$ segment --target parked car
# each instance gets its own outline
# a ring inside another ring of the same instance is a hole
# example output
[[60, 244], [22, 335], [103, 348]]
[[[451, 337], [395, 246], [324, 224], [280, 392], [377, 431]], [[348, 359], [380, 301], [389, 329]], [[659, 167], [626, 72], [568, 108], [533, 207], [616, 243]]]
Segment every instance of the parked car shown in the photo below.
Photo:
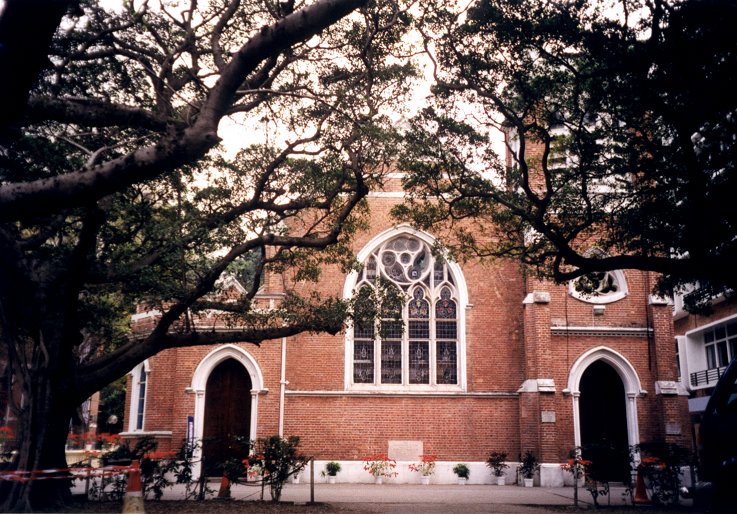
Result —
[[707, 496], [710, 503], [721, 510], [733, 512], [737, 511], [737, 357], [730, 364], [718, 382], [708, 403], [701, 422], [699, 448], [699, 475], [700, 483], [697, 491], [691, 492], [698, 496]]

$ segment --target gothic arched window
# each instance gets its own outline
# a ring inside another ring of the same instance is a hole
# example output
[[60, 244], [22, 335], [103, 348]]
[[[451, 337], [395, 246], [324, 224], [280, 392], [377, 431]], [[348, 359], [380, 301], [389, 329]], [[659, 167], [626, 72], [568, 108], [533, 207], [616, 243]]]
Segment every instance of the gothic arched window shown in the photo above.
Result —
[[355, 322], [352, 333], [350, 355], [352, 359], [351, 386], [420, 388], [438, 386], [456, 388], [461, 385], [459, 378], [460, 356], [459, 299], [456, 281], [449, 265], [442, 257], [434, 255], [429, 244], [412, 235], [402, 234], [388, 240], [374, 248], [364, 260], [363, 267], [355, 284], [354, 291], [377, 288], [378, 281], [392, 285], [401, 292], [404, 298], [400, 312], [382, 312], [381, 330], [375, 321]]

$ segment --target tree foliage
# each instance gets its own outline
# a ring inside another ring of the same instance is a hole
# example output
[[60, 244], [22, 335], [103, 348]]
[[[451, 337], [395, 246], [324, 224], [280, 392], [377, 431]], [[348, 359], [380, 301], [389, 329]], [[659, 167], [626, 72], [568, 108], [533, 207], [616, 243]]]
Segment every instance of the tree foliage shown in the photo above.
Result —
[[[288, 270], [295, 279], [315, 278], [321, 262], [350, 264], [345, 246], [352, 232], [366, 220], [362, 199], [382, 177], [398, 140], [388, 111], [400, 113], [413, 71], [400, 51], [409, 17], [403, 7], [391, 1], [327, 0], [278, 2], [274, 0], [127, 1], [117, 8], [106, 8], [92, 0], [45, 3], [65, 5], [58, 13], [41, 60], [39, 77], [28, 90], [14, 91], [22, 106], [0, 118], [0, 335], [6, 360], [5, 373], [12, 375], [26, 402], [13, 406], [21, 424], [18, 469], [64, 468], [64, 440], [73, 407], [144, 360], [167, 348], [235, 341], [256, 343], [305, 331], [340, 331], [348, 305], [333, 299], [288, 295], [280, 308], [265, 314], [251, 307], [265, 269]], [[30, 500], [58, 501], [61, 496], [39, 492], [50, 483], [3, 484], [4, 509], [35, 508]], [[8, 0], [0, 18], [0, 28], [28, 24], [28, 37], [41, 30], [15, 0]], [[130, 334], [126, 327], [137, 305], [160, 313], [150, 332]], [[21, 67], [6, 42], [23, 37], [22, 29], [0, 34], [2, 65], [18, 67], [18, 75], [33, 75], [35, 67]], [[229, 330], [199, 330], [192, 320], [202, 310], [222, 312]], [[227, 275], [247, 280], [243, 294], [223, 293]]]
[[[405, 183], [414, 193], [414, 202], [397, 212], [423, 226], [451, 219], [452, 246], [461, 253], [490, 257], [506, 255], [517, 257], [560, 282], [592, 272], [632, 268], [662, 273], [661, 291], [699, 281], [703, 299], [737, 289], [733, 264], [737, 255], [737, 211], [731, 205], [737, 189], [735, 166], [737, 154], [737, 35], [730, 28], [737, 20], [737, 6], [716, 0], [592, 1], [477, 0], [462, 12], [428, 0], [421, 23], [427, 54], [433, 59], [435, 76], [433, 103], [416, 118], [402, 165], [411, 173]], [[505, 132], [509, 163], [494, 150], [494, 132]], [[499, 227], [493, 230], [476, 230], [479, 224]]]

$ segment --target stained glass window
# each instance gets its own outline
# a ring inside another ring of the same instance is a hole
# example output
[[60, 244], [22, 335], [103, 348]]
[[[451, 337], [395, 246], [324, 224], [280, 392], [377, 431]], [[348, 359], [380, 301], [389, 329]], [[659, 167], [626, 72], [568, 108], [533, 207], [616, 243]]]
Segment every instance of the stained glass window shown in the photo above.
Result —
[[409, 380], [410, 384], [428, 384], [430, 376], [429, 367], [429, 348], [427, 342], [410, 341], [409, 346]]
[[385, 384], [402, 384], [402, 360], [401, 356], [402, 352], [401, 346], [401, 342], [397, 341], [382, 341], [381, 368], [381, 382]]
[[457, 384], [457, 345], [453, 342], [437, 342], [437, 384]]
[[355, 289], [365, 287], [376, 288], [379, 281], [392, 283], [407, 296], [400, 312], [383, 312], [373, 327], [357, 324], [353, 330], [353, 383], [377, 386], [388, 385], [420, 386], [425, 385], [458, 385], [458, 346], [459, 342], [458, 303], [455, 281], [445, 258], [434, 256], [430, 246], [419, 239], [408, 235], [403, 235], [391, 239], [373, 250], [366, 259]]

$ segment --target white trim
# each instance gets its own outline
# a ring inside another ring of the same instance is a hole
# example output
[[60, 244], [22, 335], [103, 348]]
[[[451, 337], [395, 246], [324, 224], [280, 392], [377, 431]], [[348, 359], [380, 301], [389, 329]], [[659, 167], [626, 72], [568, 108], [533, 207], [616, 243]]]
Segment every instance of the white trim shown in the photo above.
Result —
[[218, 281], [217, 286], [223, 289], [226, 289], [231, 287], [235, 288], [238, 293], [243, 294], [247, 293], [246, 289], [235, 276], [229, 274], [223, 277]]
[[[129, 374], [132, 378], [132, 389], [130, 397], [131, 401], [129, 406], [128, 427], [128, 432], [140, 434], [145, 432], [146, 422], [146, 411], [147, 403], [146, 399], [150, 387], [149, 383], [150, 365], [148, 358], [131, 370]], [[141, 369], [146, 373], [146, 386], [144, 392], [143, 414], [142, 425], [140, 429], [137, 426], [139, 411], [140, 389], [140, 381]]]
[[652, 328], [642, 327], [639, 328], [625, 327], [589, 326], [573, 326], [555, 325], [551, 327], [551, 335], [556, 336], [574, 335], [579, 336], [614, 337], [647, 337], [653, 333]]
[[733, 314], [707, 324], [705, 324], [691, 330], [685, 332], [685, 337], [691, 337], [695, 335], [703, 333], [707, 330], [723, 324], [725, 324], [733, 320], [737, 319], [737, 314]]
[[704, 341], [704, 333], [719, 327], [727, 325], [737, 320], [737, 314], [731, 314], [687, 331], [682, 335], [675, 335], [679, 345], [679, 356], [681, 364], [681, 380], [684, 386], [690, 391], [694, 391], [714, 387], [714, 382], [706, 383], [695, 386], [691, 385], [691, 374], [697, 372], [709, 369], [709, 364], [707, 359], [706, 344]]
[[144, 436], [148, 436], [156, 438], [168, 438], [172, 437], [173, 433], [171, 430], [165, 430], [147, 431], [143, 431], [125, 432], [120, 432], [119, 435], [123, 438], [139, 438]]
[[639, 428], [636, 399], [647, 393], [641, 386], [640, 380], [633, 366], [626, 358], [616, 351], [606, 347], [601, 346], [589, 350], [581, 355], [572, 366], [570, 371], [566, 393], [571, 394], [572, 399], [574, 430], [574, 447], [581, 447], [580, 407], [579, 403], [580, 391], [579, 387], [582, 375], [591, 364], [599, 360], [606, 362], [616, 371], [623, 383], [626, 400], [626, 416], [629, 447], [639, 444]]
[[546, 393], [553, 393], [556, 391], [554, 379], [550, 378], [539, 378], [537, 379], [529, 379], [525, 380], [517, 391], [519, 393], [539, 392]]
[[[440, 388], [446, 390], [456, 390], [460, 393], [467, 391], [466, 350], [466, 311], [469, 304], [468, 290], [462, 270], [458, 263], [449, 259], [446, 252], [440, 252], [446, 259], [446, 263], [455, 280], [455, 287], [458, 297], [458, 384], [454, 386], [432, 386], [422, 387], [412, 386], [412, 390], [423, 390], [430, 392]], [[425, 232], [417, 230], [407, 224], [400, 224], [378, 234], [365, 244], [357, 255], [357, 261], [361, 263], [365, 262], [374, 250], [391, 239], [400, 235], [407, 235], [412, 236], [428, 244], [431, 248], [435, 248], [436, 239]], [[364, 389], [377, 390], [377, 386], [369, 386], [352, 385], [352, 329], [348, 329], [345, 336], [344, 359], [344, 390]], [[343, 299], [351, 299], [359, 276], [359, 272], [354, 270], [350, 272], [346, 278], [343, 290]], [[378, 386], [381, 390], [409, 391], [405, 386]]]
[[[249, 432], [251, 440], [257, 438], [258, 395], [268, 392], [264, 387], [263, 375], [255, 359], [245, 350], [233, 344], [226, 344], [211, 351], [201, 360], [194, 372], [191, 384], [187, 391], [195, 394], [194, 419], [194, 440], [199, 441], [203, 440], [206, 391], [207, 380], [214, 368], [227, 359], [234, 359], [243, 365], [250, 377], [252, 386], [251, 393], [251, 415]], [[193, 469], [193, 476], [199, 477], [201, 470], [200, 465], [202, 448], [198, 445], [194, 452], [193, 459], [196, 463]]]
[[215, 349], [208, 353], [200, 362], [195, 370], [191, 384], [191, 389], [196, 392], [201, 391], [205, 391], [207, 380], [212, 370], [220, 363], [229, 358], [233, 358], [242, 364], [246, 369], [251, 377], [252, 385], [253, 389], [260, 393], [264, 388], [264, 382], [263, 375], [254, 357], [242, 348], [233, 344], [226, 344]]
[[413, 390], [409, 391], [403, 390], [399, 391], [383, 390], [354, 390], [346, 391], [324, 390], [286, 390], [286, 396], [312, 397], [338, 397], [342, 398], [349, 397], [418, 397], [427, 398], [431, 397], [435, 398], [439, 397], [490, 398], [516, 398], [520, 396], [517, 392], [472, 392], [436, 391], [421, 391]]

